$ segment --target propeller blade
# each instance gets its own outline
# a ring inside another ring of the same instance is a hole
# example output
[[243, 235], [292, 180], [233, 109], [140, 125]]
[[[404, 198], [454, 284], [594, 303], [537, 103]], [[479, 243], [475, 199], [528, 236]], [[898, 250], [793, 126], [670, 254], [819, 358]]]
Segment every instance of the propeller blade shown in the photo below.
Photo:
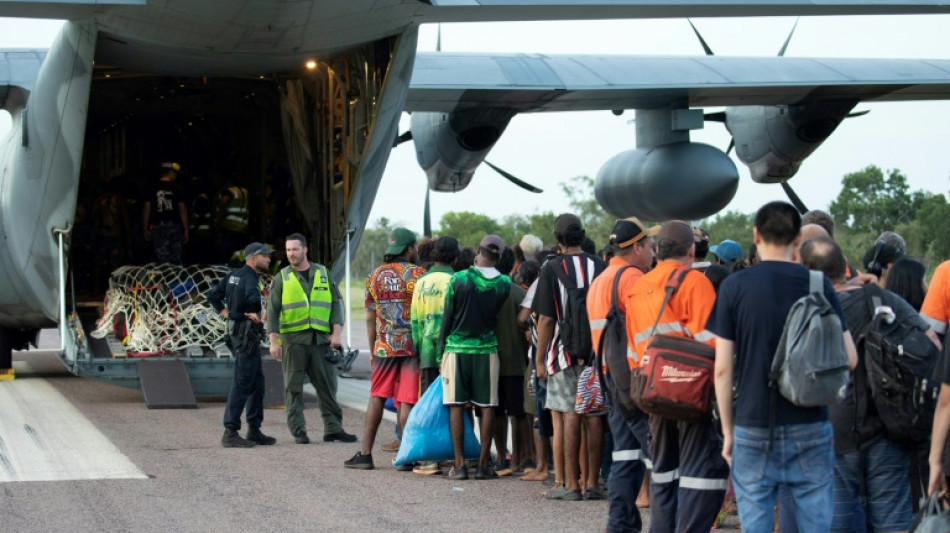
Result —
[[412, 134], [411, 129], [397, 136], [394, 140], [393, 146], [394, 148], [403, 143], [412, 139]]
[[863, 111], [859, 111], [848, 114], [845, 118], [853, 118], [862, 116], [866, 115], [871, 112], [869, 111], [871, 110], [861, 110]]
[[715, 55], [691, 20], [692, 19], [687, 19], [688, 22], [693, 30], [705, 52], [706, 56], [713, 56]]
[[801, 214], [805, 214], [808, 210], [802, 201], [788, 183], [783, 181], [781, 185], [786, 194], [791, 202], [800, 213]]
[[484, 163], [501, 175], [516, 185], [530, 192], [539, 193], [544, 191], [520, 179], [496, 166], [486, 160]]
[[727, 149], [725, 153], [729, 155], [735, 147], [735, 142], [734, 138], [731, 138]]
[[424, 207], [424, 226], [423, 230], [424, 236], [428, 237], [432, 237], [431, 224], [430, 201], [430, 189], [426, 185], [426, 191]]
[[783, 45], [778, 53], [778, 57], [783, 57], [786, 51], [792, 37], [797, 27], [797, 25], [800, 19], [796, 17], [796, 20], [790, 32]]
[[718, 122], [725, 123], [726, 119], [726, 114], [723, 110], [719, 112], [715, 112], [707, 113], [703, 116], [705, 121], [713, 121]]

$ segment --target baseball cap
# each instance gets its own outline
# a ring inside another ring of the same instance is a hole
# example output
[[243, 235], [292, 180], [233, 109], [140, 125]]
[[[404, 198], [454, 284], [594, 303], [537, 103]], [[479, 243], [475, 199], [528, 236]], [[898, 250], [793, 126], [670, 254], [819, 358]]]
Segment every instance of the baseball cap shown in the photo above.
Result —
[[172, 170], [176, 172], [180, 172], [181, 171], [181, 167], [178, 163], [174, 162], [164, 162], [160, 165], [162, 169]]
[[687, 223], [678, 220], [674, 220], [664, 223], [661, 227], [656, 237], [657, 243], [657, 253], [658, 257], [672, 257], [673, 251], [682, 248], [688, 248], [694, 244], [694, 237], [692, 229]]
[[456, 256], [457, 257], [460, 251], [459, 244], [456, 238], [449, 236], [441, 236], [434, 241], [433, 248], [433, 253], [434, 257]]
[[710, 247], [710, 251], [716, 255], [721, 260], [725, 262], [733, 261], [741, 257], [743, 253], [741, 246], [736, 241], [727, 239], [717, 245]]
[[246, 260], [255, 255], [270, 255], [274, 250], [269, 246], [265, 244], [258, 242], [253, 242], [245, 247], [244, 252], [245, 261]]
[[390, 231], [389, 240], [389, 245], [385, 252], [388, 255], [397, 255], [402, 253], [406, 247], [416, 241], [417, 237], [415, 233], [403, 227], [397, 227]]
[[620, 248], [627, 248], [638, 242], [647, 236], [654, 237], [658, 234], [661, 226], [654, 226], [648, 229], [636, 216], [623, 219], [617, 220], [612, 230], [610, 237], [610, 242]]
[[503, 240], [499, 236], [491, 234], [492, 235], [485, 235], [478, 246], [491, 250], [496, 253], [500, 256], [504, 251], [506, 247]]
[[565, 213], [558, 216], [555, 221], [554, 233], [558, 235], [564, 235], [570, 232], [577, 232], [583, 230], [583, 225], [580, 219], [575, 215], [569, 213]]

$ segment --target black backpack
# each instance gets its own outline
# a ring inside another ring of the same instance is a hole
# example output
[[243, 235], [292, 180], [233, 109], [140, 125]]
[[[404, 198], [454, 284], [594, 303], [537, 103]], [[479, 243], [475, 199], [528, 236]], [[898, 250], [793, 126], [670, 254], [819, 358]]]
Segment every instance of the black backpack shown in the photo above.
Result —
[[[559, 316], [557, 317], [560, 341], [565, 351], [574, 361], [589, 364], [592, 359], [592, 339], [586, 303], [589, 284], [579, 288], [574, 281], [560, 264], [554, 264], [554, 269], [558, 278], [565, 287], [566, 297], [562, 308], [558, 310]], [[585, 277], [585, 282], [589, 281]]]
[[[601, 383], [606, 385], [612, 405], [619, 406], [628, 411], [633, 411], [636, 407], [631, 398], [630, 391], [630, 373], [627, 357], [628, 348], [625, 315], [618, 306], [618, 286], [624, 271], [632, 266], [625, 266], [618, 271], [612, 283], [610, 307], [606, 317], [597, 352], [597, 358], [604, 360], [609, 371], [609, 380], [601, 375]], [[601, 365], [596, 363], [598, 372], [602, 371]]]
[[883, 305], [883, 290], [871, 283], [864, 289], [873, 318], [869, 329], [860, 342], [863, 346], [864, 360], [868, 387], [888, 439], [907, 447], [919, 447], [929, 442], [940, 383], [936, 376], [940, 352], [923, 331], [903, 326], [894, 317], [889, 307]]

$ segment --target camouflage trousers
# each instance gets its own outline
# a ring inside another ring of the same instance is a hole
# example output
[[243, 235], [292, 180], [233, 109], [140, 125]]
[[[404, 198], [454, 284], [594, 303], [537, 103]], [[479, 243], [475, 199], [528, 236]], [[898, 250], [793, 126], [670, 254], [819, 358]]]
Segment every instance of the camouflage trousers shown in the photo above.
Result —
[[181, 225], [173, 222], [160, 222], [154, 225], [152, 232], [152, 241], [157, 262], [161, 263], [182, 264], [183, 246], [183, 231]]

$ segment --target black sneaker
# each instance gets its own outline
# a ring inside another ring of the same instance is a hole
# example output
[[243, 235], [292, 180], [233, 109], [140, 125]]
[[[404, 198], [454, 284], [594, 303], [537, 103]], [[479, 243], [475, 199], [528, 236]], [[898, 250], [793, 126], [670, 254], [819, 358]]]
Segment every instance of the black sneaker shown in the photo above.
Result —
[[463, 465], [464, 466], [458, 467], [453, 466], [449, 471], [446, 477], [447, 479], [458, 480], [465, 480], [469, 479], [467, 467]]
[[221, 441], [223, 447], [228, 448], [247, 448], [254, 447], [257, 443], [245, 439], [240, 436], [236, 430], [230, 429], [226, 429]]
[[255, 428], [251, 427], [247, 433], [246, 440], [251, 441], [257, 444], [262, 445], [272, 445], [276, 443], [276, 439], [272, 437], [266, 435], [261, 432], [260, 428]]
[[483, 480], [494, 479], [498, 478], [498, 474], [490, 467], [484, 468], [479, 467], [476, 471], [474, 478], [477, 480]]
[[324, 435], [323, 440], [326, 442], [336, 442], [334, 441], [349, 443], [356, 442], [357, 438], [355, 435], [346, 433], [345, 431], [341, 430], [341, 431], [334, 433]]
[[360, 452], [358, 452], [350, 459], [344, 461], [344, 466], [347, 468], [367, 470], [374, 469], [372, 454], [364, 455]]
[[295, 443], [298, 444], [309, 444], [310, 440], [306, 432], [304, 432], [295, 436]]

